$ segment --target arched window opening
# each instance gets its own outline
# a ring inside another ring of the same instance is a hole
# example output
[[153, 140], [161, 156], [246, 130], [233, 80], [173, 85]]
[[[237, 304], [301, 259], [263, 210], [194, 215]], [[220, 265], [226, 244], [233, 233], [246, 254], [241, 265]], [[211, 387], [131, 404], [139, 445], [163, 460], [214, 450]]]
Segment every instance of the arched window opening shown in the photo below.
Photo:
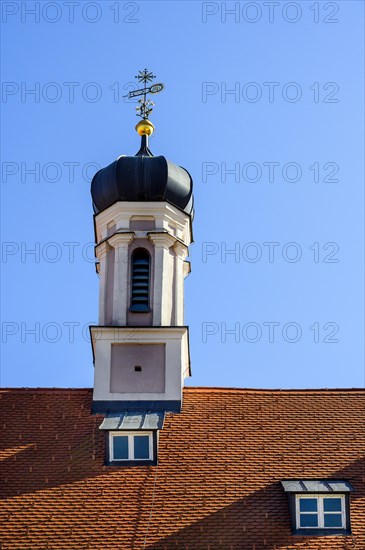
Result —
[[146, 312], [150, 311], [149, 303], [150, 301], [150, 272], [151, 262], [150, 255], [145, 249], [137, 249], [132, 253], [131, 272], [131, 303], [130, 310], [134, 312]]

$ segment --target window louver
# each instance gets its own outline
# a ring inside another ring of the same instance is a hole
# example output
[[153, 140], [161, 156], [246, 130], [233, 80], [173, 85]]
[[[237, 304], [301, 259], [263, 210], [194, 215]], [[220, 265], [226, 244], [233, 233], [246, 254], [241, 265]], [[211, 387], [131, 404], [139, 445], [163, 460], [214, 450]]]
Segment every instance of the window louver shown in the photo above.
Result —
[[131, 297], [131, 311], [142, 312], [149, 311], [149, 300], [150, 278], [150, 256], [147, 251], [141, 250], [136, 250], [132, 256], [132, 274]]

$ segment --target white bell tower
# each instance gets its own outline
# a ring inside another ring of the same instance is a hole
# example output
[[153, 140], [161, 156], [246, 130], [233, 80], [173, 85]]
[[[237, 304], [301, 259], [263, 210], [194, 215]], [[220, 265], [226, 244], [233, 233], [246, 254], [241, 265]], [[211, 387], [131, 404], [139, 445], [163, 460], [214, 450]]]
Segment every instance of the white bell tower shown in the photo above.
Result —
[[148, 147], [148, 138], [154, 128], [148, 117], [143, 115], [136, 128], [142, 139], [141, 148], [135, 157], [123, 156], [96, 174], [92, 182], [92, 192], [95, 214], [96, 254], [98, 260], [97, 269], [100, 280], [99, 303], [99, 325], [90, 327], [95, 369], [93, 401], [93, 413], [127, 410], [162, 410], [179, 411], [182, 403], [182, 390], [185, 378], [190, 375], [188, 327], [184, 325], [184, 279], [191, 270], [187, 258], [192, 232], [193, 199], [192, 194], [192, 179], [186, 170], [168, 161], [162, 156], [154, 157]]

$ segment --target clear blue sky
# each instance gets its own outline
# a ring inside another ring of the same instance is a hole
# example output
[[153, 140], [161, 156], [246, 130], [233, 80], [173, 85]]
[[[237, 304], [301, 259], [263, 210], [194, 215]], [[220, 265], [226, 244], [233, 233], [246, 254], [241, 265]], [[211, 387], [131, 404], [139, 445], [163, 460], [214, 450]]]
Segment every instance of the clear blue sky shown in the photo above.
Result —
[[138, 69], [150, 68], [167, 87], [157, 97], [152, 119], [157, 128], [150, 149], [187, 168], [194, 178], [196, 214], [191, 252], [192, 272], [186, 283], [186, 320], [189, 325], [193, 376], [187, 384], [213, 386], [264, 387], [359, 387], [364, 383], [363, 232], [364, 212], [363, 189], [363, 127], [364, 5], [362, 1], [328, 2], [153, 2], [3, 2], [2, 113], [2, 351], [1, 382], [3, 386], [92, 386], [93, 375], [92, 356], [86, 325], [97, 322], [98, 282], [92, 259], [93, 221], [89, 187], [97, 166], [103, 167], [122, 154], [135, 154], [139, 147], [134, 106], [121, 100]]

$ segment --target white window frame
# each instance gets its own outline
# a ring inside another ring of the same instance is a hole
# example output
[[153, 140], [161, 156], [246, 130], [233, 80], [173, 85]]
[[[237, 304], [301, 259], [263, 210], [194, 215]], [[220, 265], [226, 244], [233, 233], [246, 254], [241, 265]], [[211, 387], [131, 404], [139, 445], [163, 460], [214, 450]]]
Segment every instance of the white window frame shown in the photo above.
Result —
[[[134, 431], [129, 432], [125, 431], [110, 431], [109, 434], [109, 458], [111, 462], [142, 461], [153, 461], [153, 431]], [[149, 457], [143, 459], [134, 457], [134, 437], [147, 436], [149, 437]], [[115, 436], [128, 436], [128, 458], [124, 459], [114, 458], [114, 444], [113, 444]]]
[[[296, 494], [296, 523], [297, 529], [333, 529], [342, 530], [346, 529], [346, 502], [344, 494], [317, 494]], [[341, 512], [324, 512], [324, 507], [323, 503], [324, 499], [329, 499], [332, 498], [341, 498]], [[341, 513], [342, 525], [339, 527], [324, 527], [324, 514], [338, 514]], [[317, 499], [317, 512], [300, 512], [300, 500], [306, 498]], [[300, 515], [314, 515], [315, 513], [318, 517], [318, 526], [307, 526], [305, 527], [300, 525]]]

